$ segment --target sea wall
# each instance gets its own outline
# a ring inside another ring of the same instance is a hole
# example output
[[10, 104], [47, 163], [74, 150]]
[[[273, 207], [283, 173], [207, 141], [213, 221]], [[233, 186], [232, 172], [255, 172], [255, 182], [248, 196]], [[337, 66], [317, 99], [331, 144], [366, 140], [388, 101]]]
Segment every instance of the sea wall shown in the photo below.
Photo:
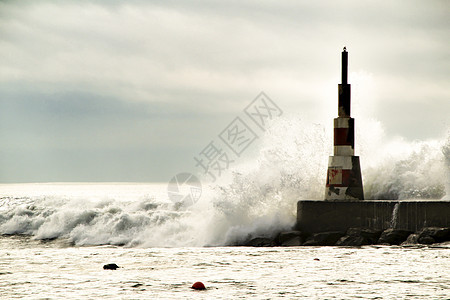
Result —
[[376, 230], [383, 230], [391, 228], [411, 231], [415, 232], [425, 227], [450, 227], [450, 201], [428, 200], [413, 201], [385, 200], [343, 201], [324, 201], [302, 200], [297, 203], [297, 229], [307, 234], [311, 234], [323, 232], [338, 231], [345, 232], [351, 228], [366, 228]]

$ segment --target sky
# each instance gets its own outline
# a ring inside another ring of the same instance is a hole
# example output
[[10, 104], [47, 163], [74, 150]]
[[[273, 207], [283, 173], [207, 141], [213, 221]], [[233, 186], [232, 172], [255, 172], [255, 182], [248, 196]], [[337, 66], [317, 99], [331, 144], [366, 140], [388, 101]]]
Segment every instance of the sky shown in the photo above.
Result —
[[332, 118], [337, 117], [337, 85], [340, 80], [340, 54], [344, 45], [349, 51], [349, 81], [352, 85], [352, 115], [358, 120], [371, 118], [380, 124], [387, 139], [400, 138], [405, 141], [440, 139], [450, 133], [450, 18], [450, 3], [446, 1], [213, 1], [47, 1], [0, 1], [0, 182], [126, 181], [151, 182], [167, 182], [176, 172], [194, 170], [196, 156], [235, 118], [263, 91], [283, 112], [283, 118], [298, 118], [331, 130]]

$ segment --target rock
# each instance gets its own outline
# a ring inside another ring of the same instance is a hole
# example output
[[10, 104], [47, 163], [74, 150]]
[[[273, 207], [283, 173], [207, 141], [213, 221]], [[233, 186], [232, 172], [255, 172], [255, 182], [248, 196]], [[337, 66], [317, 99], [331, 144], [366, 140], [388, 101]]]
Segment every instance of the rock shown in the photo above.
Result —
[[384, 230], [380, 237], [377, 243], [380, 244], [399, 245], [407, 239], [409, 235], [413, 233], [413, 232], [405, 230], [395, 229], [390, 229]]
[[298, 236], [296, 236], [287, 241], [285, 241], [280, 245], [285, 247], [294, 246], [301, 246], [303, 244], [303, 240], [302, 237]]
[[320, 246], [318, 242], [319, 241], [314, 240], [311, 236], [310, 238], [308, 238], [306, 242], [301, 245], [303, 246]]
[[400, 245], [409, 245], [418, 244], [418, 242], [419, 234], [413, 233], [415, 234], [410, 234], [406, 240], [407, 241], [405, 241]]
[[342, 237], [336, 242], [335, 246], [360, 246], [369, 244], [366, 238], [365, 238], [361, 236], [349, 236], [347, 235]]
[[107, 264], [103, 266], [103, 269], [108, 270], [117, 270], [115, 269], [120, 268], [119, 266], [114, 263], [110, 264]]
[[[427, 237], [431, 237], [434, 241], [439, 243], [442, 242], [449, 241], [450, 239], [450, 228], [431, 227], [427, 227], [422, 229], [419, 233], [419, 242], [421, 243], [423, 242], [420, 242], [421, 239]], [[429, 241], [431, 239], [425, 239]]]
[[430, 236], [426, 236], [420, 237], [419, 235], [418, 242], [421, 244], [432, 244], [436, 242], [434, 238]]
[[381, 230], [377, 230], [366, 228], [351, 228], [347, 230], [346, 235], [342, 237], [337, 241], [336, 246], [360, 246], [364, 245], [375, 244], [378, 240], [382, 232]]
[[342, 232], [336, 231], [334, 231], [330, 232], [317, 233], [308, 238], [307, 241], [302, 245], [305, 246], [332, 246], [336, 244], [336, 242], [345, 234]]
[[269, 238], [261, 237], [256, 237], [245, 243], [245, 246], [260, 247], [271, 247], [276, 246], [276, 244], [274, 240]]
[[294, 237], [298, 236], [302, 236], [303, 235], [301, 231], [287, 231], [285, 232], [280, 232], [278, 235], [277, 239], [280, 244], [293, 238]]
[[300, 231], [290, 231], [286, 232], [281, 232], [278, 236], [276, 240], [279, 245], [284, 246], [300, 246], [304, 241], [303, 233]]
[[375, 244], [378, 240], [381, 235], [382, 231], [383, 230], [378, 230], [367, 228], [349, 228], [346, 233], [347, 236], [360, 236], [364, 238], [366, 240], [364, 244]]

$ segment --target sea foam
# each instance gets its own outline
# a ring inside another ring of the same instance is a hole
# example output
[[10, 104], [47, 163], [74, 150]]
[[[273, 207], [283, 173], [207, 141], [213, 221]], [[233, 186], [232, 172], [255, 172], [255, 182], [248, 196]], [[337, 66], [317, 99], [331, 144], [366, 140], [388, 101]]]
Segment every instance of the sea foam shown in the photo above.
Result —
[[[328, 155], [332, 154], [331, 133], [323, 125], [311, 124], [300, 119], [281, 118], [273, 123], [262, 138], [257, 155], [233, 167], [228, 176], [216, 183], [209, 183], [202, 179], [203, 186], [209, 191], [191, 207], [181, 208], [171, 202], [166, 194], [161, 192], [161, 187], [156, 191], [153, 186], [140, 184], [121, 184], [99, 185], [92, 184], [66, 185], [59, 184], [37, 185], [16, 185], [14, 190], [1, 194], [0, 221], [0, 233], [27, 235], [39, 240], [64, 239], [75, 245], [121, 245], [135, 247], [152, 247], [217, 246], [232, 244], [255, 236], [270, 236], [281, 230], [289, 230], [295, 223], [297, 201], [304, 199], [319, 200], [324, 198], [324, 188]], [[437, 140], [409, 142], [400, 138], [387, 140], [377, 122], [368, 122], [363, 130], [370, 130], [373, 138], [365, 140], [356, 136], [356, 154], [360, 153], [366, 199], [449, 199], [450, 191], [450, 137]]]

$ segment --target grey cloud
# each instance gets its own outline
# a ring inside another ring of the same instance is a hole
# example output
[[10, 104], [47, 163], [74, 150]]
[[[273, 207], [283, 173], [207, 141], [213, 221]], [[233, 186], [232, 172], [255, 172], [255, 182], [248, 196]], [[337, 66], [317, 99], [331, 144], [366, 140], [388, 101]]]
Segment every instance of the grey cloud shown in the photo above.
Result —
[[[448, 76], [450, 67], [448, 5], [446, 1], [400, 1], [394, 2], [326, 1], [322, 2], [274, 1], [91, 1], [0, 1], [0, 60], [1, 137], [8, 142], [2, 151], [6, 151], [5, 170], [25, 168], [26, 163], [12, 167], [20, 157], [29, 157], [28, 165], [42, 157], [57, 157], [73, 156], [74, 162], [71, 166], [75, 178], [83, 178], [80, 165], [88, 166], [90, 160], [109, 162], [109, 171], [93, 173], [86, 180], [113, 178], [116, 171], [120, 180], [130, 173], [122, 168], [124, 160], [139, 169], [139, 160], [165, 162], [167, 166], [183, 165], [179, 157], [199, 150], [259, 93], [262, 89], [288, 112], [309, 118], [313, 122], [327, 122], [335, 111], [336, 85], [339, 79], [340, 50], [345, 45], [349, 47], [351, 76], [363, 72], [371, 73], [374, 83], [373, 95], [361, 94], [361, 104], [368, 95], [376, 104], [372, 116], [381, 120], [391, 135], [402, 135], [410, 139], [437, 137], [449, 124], [444, 122], [450, 110]], [[4, 172], [0, 180], [27, 180], [38, 180], [39, 175], [9, 175]], [[158, 178], [166, 170], [162, 166], [147, 177], [144, 171], [136, 171], [130, 178]], [[57, 180], [61, 170], [55, 167], [46, 180]], [[421, 115], [420, 125], [415, 118], [422, 110], [430, 113]], [[70, 173], [64, 173], [64, 180], [70, 180]], [[26, 149], [24, 145], [35, 146], [35, 150]]]

